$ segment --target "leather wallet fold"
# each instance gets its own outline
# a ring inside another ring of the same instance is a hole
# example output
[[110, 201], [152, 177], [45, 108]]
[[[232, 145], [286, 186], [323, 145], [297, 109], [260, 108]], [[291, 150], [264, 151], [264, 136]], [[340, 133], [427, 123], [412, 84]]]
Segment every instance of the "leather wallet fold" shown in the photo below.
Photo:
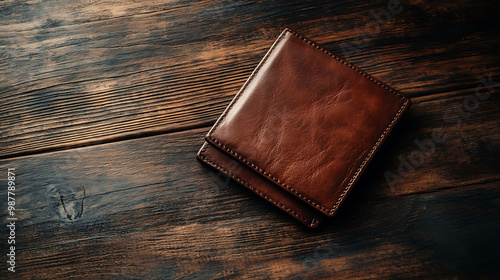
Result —
[[325, 216], [333, 216], [393, 127], [410, 105], [409, 98], [346, 61], [326, 50], [316, 43], [289, 29], [285, 29], [206, 136], [205, 141], [197, 156], [199, 160], [220, 171], [310, 227], [316, 227]]

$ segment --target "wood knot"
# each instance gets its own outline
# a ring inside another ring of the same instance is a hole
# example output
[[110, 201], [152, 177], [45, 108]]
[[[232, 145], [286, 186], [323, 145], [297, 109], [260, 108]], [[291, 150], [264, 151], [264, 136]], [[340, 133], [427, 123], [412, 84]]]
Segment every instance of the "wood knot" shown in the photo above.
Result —
[[74, 221], [81, 217], [83, 213], [84, 202], [85, 198], [85, 189], [81, 186], [77, 190], [72, 190], [66, 187], [57, 187], [53, 185], [49, 185], [48, 190], [48, 195], [50, 199], [55, 211], [61, 220], [66, 221]]

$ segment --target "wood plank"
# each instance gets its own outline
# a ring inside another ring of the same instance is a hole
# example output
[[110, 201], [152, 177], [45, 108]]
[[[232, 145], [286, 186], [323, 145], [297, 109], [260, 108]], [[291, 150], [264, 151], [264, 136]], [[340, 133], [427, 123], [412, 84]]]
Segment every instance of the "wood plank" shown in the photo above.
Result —
[[[391, 200], [364, 201], [352, 196], [350, 202], [333, 221], [318, 231], [310, 232], [288, 219], [269, 215], [267, 204], [255, 197], [223, 190], [219, 198], [207, 203], [199, 201], [203, 196], [181, 199], [177, 192], [159, 192], [144, 201], [147, 191], [126, 190], [121, 194], [124, 199], [137, 198], [131, 201], [116, 201], [109, 206], [106, 195], [101, 197], [87, 197], [85, 203], [94, 206], [79, 219], [65, 222], [56, 218], [28, 226], [23, 224], [18, 230], [19, 253], [18, 258], [19, 277], [62, 278], [89, 276], [99, 279], [115, 278], [182, 279], [187, 277], [210, 278], [267, 278], [278, 279], [293, 277], [300, 279], [321, 278], [351, 279], [356, 278], [389, 277], [450, 278], [491, 277], [499, 275], [498, 242], [496, 234], [500, 228], [498, 205], [500, 188], [498, 182], [439, 192], [399, 197]], [[181, 218], [178, 211], [185, 211], [186, 207], [197, 213], [196, 208], [205, 212]], [[171, 198], [176, 193], [176, 199]]]
[[375, 158], [365, 176], [361, 178], [360, 185], [367, 184], [383, 185], [385, 195], [403, 195], [423, 190], [432, 191], [437, 187], [445, 185], [450, 186], [458, 186], [491, 181], [500, 179], [500, 166], [495, 162], [500, 156], [500, 112], [498, 108], [500, 101], [500, 95], [488, 92], [486, 88], [478, 86], [482, 95], [481, 101], [477, 96], [474, 89], [414, 98], [412, 106], [403, 118]]
[[[275, 278], [368, 278], [375, 277], [464, 278], [499, 275], [498, 240], [495, 234], [500, 230], [499, 209], [499, 174], [496, 160], [500, 151], [500, 131], [498, 127], [498, 95], [490, 95], [455, 128], [456, 122], [442, 121], [442, 114], [475, 93], [471, 91], [416, 97], [414, 105], [351, 194], [337, 216], [329, 220], [317, 230], [309, 230], [275, 208], [234, 183], [226, 184], [224, 179], [194, 159], [207, 128], [186, 131], [0, 161], [0, 170], [16, 167], [18, 230], [16, 234], [19, 248], [17, 277], [68, 278], [85, 274], [99, 279], [116, 278], [180, 279], [188, 277]], [[391, 189], [382, 177], [385, 171], [398, 171], [398, 155], [407, 155], [416, 148], [412, 143], [416, 137], [426, 137], [435, 128], [442, 128], [448, 137], [424, 162]], [[0, 196], [6, 197], [6, 188], [1, 188]], [[2, 252], [8, 249], [3, 241], [0, 246]], [[0, 217], [4, 221], [7, 215], [3, 211]], [[0, 238], [6, 240], [5, 231]]]
[[[364, 29], [377, 23], [374, 14], [388, 13], [387, 2], [367, 3], [360, 1], [321, 3], [317, 1], [260, 2], [246, 1], [231, 2], [217, 1], [152, 1], [145, 5], [126, 0], [115, 3], [104, 1], [43, 1], [23, 1], [0, 2], [0, 95], [2, 105], [0, 157], [4, 158], [83, 145], [87, 145], [204, 126], [214, 122], [285, 25], [305, 34], [412, 97], [475, 87], [479, 77], [493, 74], [492, 81], [500, 81], [497, 19], [498, 3], [461, 1], [439, 5], [434, 2], [401, 3], [402, 12], [395, 14], [378, 29]], [[344, 51], [346, 44], [353, 46], [359, 51]]]

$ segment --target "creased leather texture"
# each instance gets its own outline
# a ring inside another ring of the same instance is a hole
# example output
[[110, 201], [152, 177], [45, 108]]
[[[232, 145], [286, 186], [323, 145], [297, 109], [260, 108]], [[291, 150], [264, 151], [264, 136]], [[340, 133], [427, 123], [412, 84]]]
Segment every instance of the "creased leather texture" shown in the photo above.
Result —
[[342, 59], [332, 54], [313, 42], [289, 29], [285, 29], [228, 107], [206, 136], [206, 142], [198, 154], [200, 160], [214, 167], [269, 201], [310, 227], [316, 227], [323, 214], [332, 217], [390, 131], [410, 104], [410, 99]]

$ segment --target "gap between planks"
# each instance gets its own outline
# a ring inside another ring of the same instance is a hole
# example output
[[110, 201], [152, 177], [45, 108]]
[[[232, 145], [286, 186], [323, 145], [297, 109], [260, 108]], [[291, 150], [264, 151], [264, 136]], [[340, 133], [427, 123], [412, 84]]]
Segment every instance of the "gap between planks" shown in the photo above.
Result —
[[72, 143], [68, 143], [52, 146], [39, 148], [5, 155], [0, 155], [0, 160], [8, 159], [12, 159], [41, 154], [73, 149], [84, 147], [117, 142], [153, 136], [197, 129], [211, 127], [215, 122], [215, 120], [211, 121], [208, 121], [197, 124], [165, 128], [161, 129], [153, 129], [124, 134], [119, 134], [109, 137], [98, 138], [90, 140], [87, 140], [83, 143], [76, 142]]

